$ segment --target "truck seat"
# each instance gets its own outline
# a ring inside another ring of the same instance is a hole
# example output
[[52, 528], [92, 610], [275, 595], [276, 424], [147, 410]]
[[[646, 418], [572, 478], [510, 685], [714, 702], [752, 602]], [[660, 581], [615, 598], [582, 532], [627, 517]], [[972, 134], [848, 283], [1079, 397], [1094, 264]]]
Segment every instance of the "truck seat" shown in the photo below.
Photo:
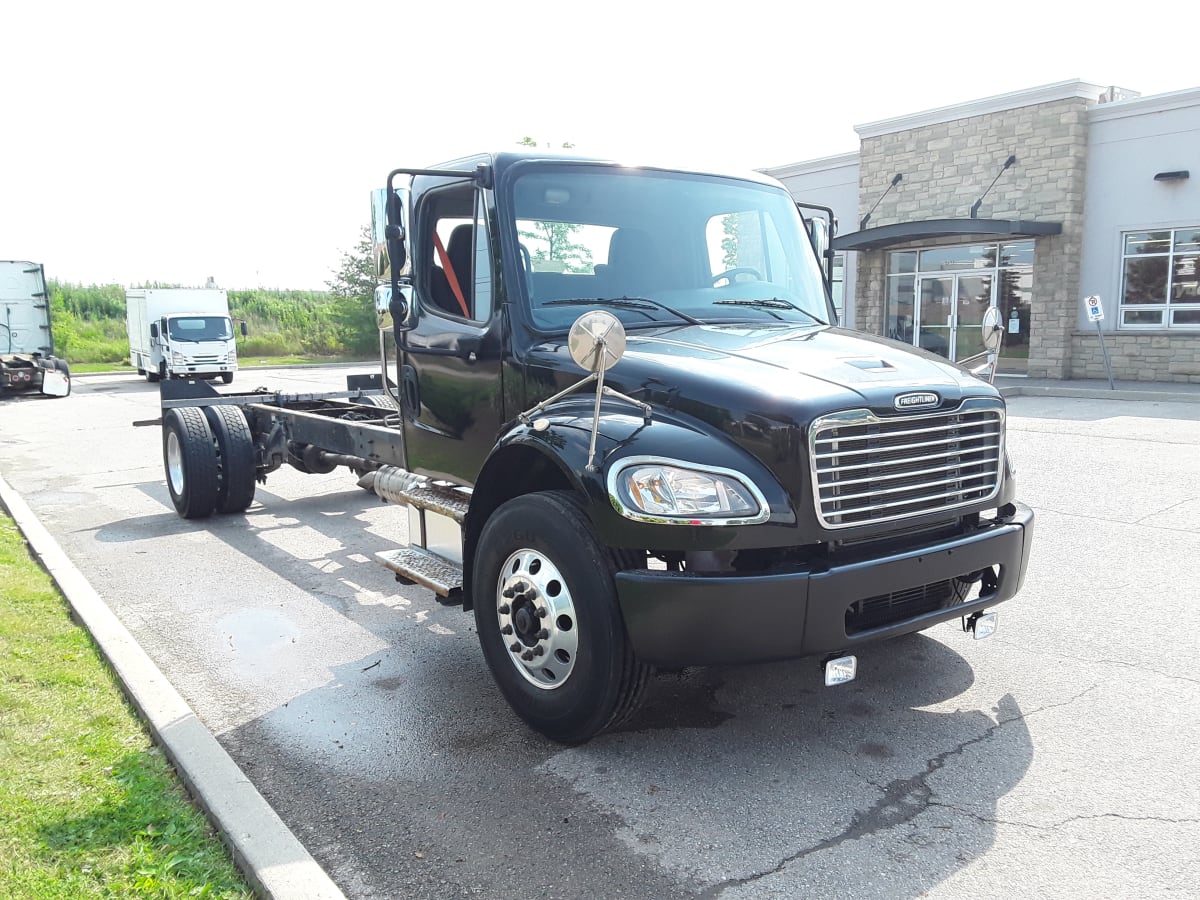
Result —
[[[469, 224], [461, 224], [454, 228], [446, 245], [446, 254], [456, 277], [468, 310], [472, 309], [473, 285], [473, 276], [471, 262], [473, 246], [473, 226]], [[433, 302], [440, 309], [453, 315], [462, 316], [463, 312], [450, 284], [448, 277], [439, 265], [434, 265], [432, 269], [431, 288]]]
[[611, 235], [607, 263], [594, 266], [602, 297], [638, 296], [662, 287], [665, 281], [661, 261], [657, 254], [654, 240], [648, 232], [634, 228], [619, 228]]

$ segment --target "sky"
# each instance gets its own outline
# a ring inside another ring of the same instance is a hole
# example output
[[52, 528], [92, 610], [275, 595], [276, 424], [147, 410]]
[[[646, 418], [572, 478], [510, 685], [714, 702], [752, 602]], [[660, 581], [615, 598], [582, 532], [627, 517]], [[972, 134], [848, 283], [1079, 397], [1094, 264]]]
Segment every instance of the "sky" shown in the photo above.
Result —
[[43, 262], [48, 278], [83, 284], [175, 283], [201, 287], [210, 275], [220, 287], [322, 290], [369, 220], [369, 195], [393, 168], [426, 166], [462, 155], [513, 148], [524, 136], [591, 155], [736, 172], [857, 150], [856, 125], [1074, 78], [1151, 95], [1200, 86], [1196, 44], [1200, 10], [1186, 0], [1164, 0], [1141, 7], [1019, 0], [1005, 2], [814, 3], [590, 0], [418, 3], [406, 0], [325, 3], [209, 0], [201, 3], [10, 0], [0, 18], [0, 258]]

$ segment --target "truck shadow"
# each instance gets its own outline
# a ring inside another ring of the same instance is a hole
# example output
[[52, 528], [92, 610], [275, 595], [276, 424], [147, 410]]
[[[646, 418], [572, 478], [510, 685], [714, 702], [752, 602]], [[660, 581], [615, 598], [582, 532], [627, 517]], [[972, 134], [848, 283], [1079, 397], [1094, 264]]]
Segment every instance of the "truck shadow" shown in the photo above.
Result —
[[[117, 521], [96, 530], [96, 541], [121, 544], [201, 531], [286, 580], [281, 602], [268, 609], [261, 598], [237, 599], [239, 613], [209, 600], [239, 598], [240, 584], [215, 582], [178, 595], [179, 615], [214, 618], [207, 630], [229, 641], [195, 648], [230, 678], [227, 698], [242, 722], [219, 739], [293, 830], [340, 884], [361, 896], [444, 895], [482, 890], [493, 897], [738, 896], [745, 890], [794, 897], [831, 871], [840, 872], [840, 891], [857, 896], [917, 896], [985, 854], [994, 841], [997, 802], [1021, 780], [1033, 757], [1032, 739], [1015, 699], [976, 687], [970, 663], [939, 640], [920, 634], [861, 651], [858, 682], [824, 690], [816, 660], [659, 673], [642, 708], [627, 724], [580, 747], [564, 748], [533, 734], [508, 708], [492, 683], [477, 647], [472, 616], [438, 605], [424, 589], [398, 586], [370, 554], [404, 538], [404, 512], [354, 488], [289, 500], [265, 491], [246, 514], [190, 523], [175, 516], [160, 482], [139, 489], [165, 506], [162, 513]], [[335, 635], [307, 635], [285, 600], [291, 589], [371, 633], [378, 650], [330, 666]], [[496, 865], [497, 854], [512, 841], [537, 841], [537, 866]]]

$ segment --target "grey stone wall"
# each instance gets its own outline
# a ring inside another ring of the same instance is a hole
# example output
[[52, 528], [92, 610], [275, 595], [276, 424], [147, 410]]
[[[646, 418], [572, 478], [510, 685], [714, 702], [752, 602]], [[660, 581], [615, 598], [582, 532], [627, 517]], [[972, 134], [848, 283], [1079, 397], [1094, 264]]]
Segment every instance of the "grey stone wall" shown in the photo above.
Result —
[[[872, 214], [868, 228], [906, 221], [968, 217], [972, 205], [994, 179], [1011, 153], [1018, 162], [1003, 174], [978, 211], [977, 217], [1061, 222], [1063, 234], [1035, 239], [1029, 375], [1035, 377], [1070, 378], [1071, 336], [1077, 325], [1088, 134], [1087, 99], [1069, 98], [961, 119], [862, 139], [860, 158], [859, 218], [877, 201], [896, 173], [904, 174], [903, 180]], [[885, 295], [884, 264], [886, 250], [859, 253], [856, 295], [859, 328], [878, 334], [883, 332]]]
[[[1191, 334], [1156, 332], [1105, 332], [1104, 339], [1112, 365], [1114, 380], [1200, 383], [1200, 334]], [[1101, 345], [1095, 332], [1073, 332], [1071, 339], [1071, 378], [1106, 379], [1106, 374]]]

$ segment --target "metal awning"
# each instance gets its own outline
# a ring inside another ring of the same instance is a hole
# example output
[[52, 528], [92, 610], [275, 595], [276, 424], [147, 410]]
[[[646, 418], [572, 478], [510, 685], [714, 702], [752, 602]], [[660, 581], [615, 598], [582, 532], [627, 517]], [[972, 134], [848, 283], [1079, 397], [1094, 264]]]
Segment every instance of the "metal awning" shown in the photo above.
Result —
[[906, 222], [870, 228], [836, 237], [832, 243], [833, 250], [842, 251], [857, 251], [874, 250], [914, 241], [950, 237], [966, 237], [1000, 239], [1061, 234], [1061, 222], [1039, 222], [1019, 220], [955, 218]]

